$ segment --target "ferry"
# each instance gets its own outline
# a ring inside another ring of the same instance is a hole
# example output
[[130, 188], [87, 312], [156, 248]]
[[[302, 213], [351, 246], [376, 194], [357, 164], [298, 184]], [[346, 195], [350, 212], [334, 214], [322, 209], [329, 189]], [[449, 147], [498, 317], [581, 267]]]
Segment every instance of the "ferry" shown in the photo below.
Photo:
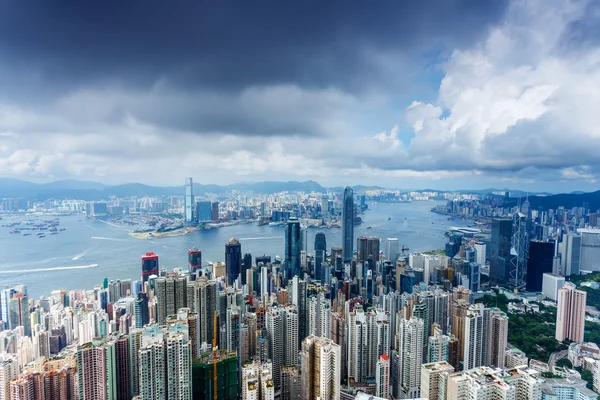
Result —
[[24, 234], [22, 235], [24, 236], [31, 236], [31, 233], [26, 233]]
[[20, 230], [14, 229], [12, 229], [8, 232], [12, 234], [17, 234], [21, 233]]
[[59, 233], [57, 232], [51, 232], [51, 235], [56, 235]]
[[46, 237], [46, 236], [42, 234], [43, 235], [39, 235], [38, 238], [42, 238]]

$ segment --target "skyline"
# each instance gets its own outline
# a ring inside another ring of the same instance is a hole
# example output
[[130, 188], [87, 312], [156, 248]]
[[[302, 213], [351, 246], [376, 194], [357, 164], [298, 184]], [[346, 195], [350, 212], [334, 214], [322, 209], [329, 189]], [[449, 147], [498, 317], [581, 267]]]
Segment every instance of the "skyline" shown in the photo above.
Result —
[[101, 5], [64, 2], [53, 4], [12, 3], [0, 17], [0, 71], [11, 78], [0, 83], [0, 176], [39, 182], [67, 179], [97, 181], [108, 184], [131, 182], [180, 186], [181, 176], [194, 176], [198, 182], [224, 184], [270, 180], [315, 180], [326, 186], [365, 184], [387, 187], [450, 189], [480, 189], [493, 187], [552, 192], [593, 191], [598, 189], [597, 127], [600, 121], [594, 112], [600, 102], [599, 37], [596, 33], [600, 5], [591, 1], [552, 0], [474, 2], [455, 0], [412, 4], [388, 3], [364, 11], [359, 2], [291, 5], [187, 5], [151, 3], [144, 7], [114, 1]]

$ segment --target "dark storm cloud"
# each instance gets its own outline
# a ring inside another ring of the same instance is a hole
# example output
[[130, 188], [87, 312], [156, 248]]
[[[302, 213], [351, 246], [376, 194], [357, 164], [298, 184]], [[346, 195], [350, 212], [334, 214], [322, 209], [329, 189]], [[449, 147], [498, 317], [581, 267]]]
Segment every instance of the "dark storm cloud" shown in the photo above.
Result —
[[158, 79], [165, 79], [180, 90], [190, 86], [235, 91], [250, 85], [294, 84], [304, 87], [333, 86], [353, 90], [381, 82], [375, 61], [366, 55], [388, 53], [404, 57], [422, 57], [436, 45], [443, 49], [470, 43], [485, 29], [503, 15], [506, 0], [384, 1], [380, 2], [348, 1], [307, 2], [297, 1], [270, 2], [258, 1], [226, 2], [159, 1], [4, 1], [0, 16], [0, 55], [4, 73], [23, 74], [29, 81], [50, 83], [50, 87], [72, 88], [87, 84], [152, 85]]

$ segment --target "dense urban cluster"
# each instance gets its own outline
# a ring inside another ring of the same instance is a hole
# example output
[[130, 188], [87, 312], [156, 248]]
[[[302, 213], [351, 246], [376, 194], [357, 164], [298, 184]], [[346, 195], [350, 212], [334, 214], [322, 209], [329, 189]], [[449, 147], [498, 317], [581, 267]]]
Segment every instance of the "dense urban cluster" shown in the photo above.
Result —
[[[568, 280], [571, 275], [600, 271], [598, 214], [583, 208], [532, 211], [528, 201], [508, 207], [502, 201], [479, 198], [453, 199], [431, 210], [454, 218], [467, 217], [473, 226], [451, 229], [445, 249], [426, 253], [409, 253], [397, 238], [355, 237], [358, 210], [365, 206], [365, 197], [384, 196], [372, 193], [356, 199], [351, 188], [345, 188], [339, 202], [342, 245], [328, 248], [326, 230], [317, 232], [314, 243], [309, 243], [296, 208], [282, 209], [275, 219], [285, 225], [284, 258], [244, 253], [239, 239], [232, 238], [225, 244], [223, 262], [203, 263], [201, 248], [188, 250], [188, 268], [161, 269], [158, 253], [142, 254], [140, 280], [105, 280], [90, 290], [55, 290], [47, 297], [31, 300], [24, 285], [0, 291], [0, 313], [4, 330], [0, 334], [0, 399], [275, 399], [505, 399], [509, 400], [596, 399], [600, 390], [600, 350], [595, 343], [585, 342], [586, 307], [587, 292]], [[556, 312], [553, 328], [556, 341], [565, 345], [561, 355], [553, 353], [549, 359], [534, 359], [509, 340], [509, 328], [512, 317]], [[215, 217], [214, 203], [193, 200], [191, 179], [186, 187], [183, 214], [187, 223]], [[326, 195], [317, 219], [330, 210]]]

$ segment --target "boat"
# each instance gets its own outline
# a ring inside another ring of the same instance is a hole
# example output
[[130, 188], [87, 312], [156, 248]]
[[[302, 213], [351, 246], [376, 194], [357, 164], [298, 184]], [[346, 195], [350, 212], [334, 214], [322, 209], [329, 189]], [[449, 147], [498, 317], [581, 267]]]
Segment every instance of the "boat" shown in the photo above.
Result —
[[388, 217], [388, 221], [391, 220], [391, 217]]
[[56, 235], [59, 233], [57, 232], [51, 232], [51, 235]]
[[367, 229], [372, 229], [372, 227], [370, 226], [368, 226]]
[[22, 235], [24, 236], [31, 236], [31, 233], [26, 233], [24, 234]]
[[47, 236], [44, 235], [39, 235], [38, 238], [43, 238]]
[[22, 233], [18, 230], [16, 229], [12, 229], [8, 232], [12, 234], [17, 234]]
[[58, 230], [63, 231], [67, 230], [65, 229], [67, 228], [61, 228]]

